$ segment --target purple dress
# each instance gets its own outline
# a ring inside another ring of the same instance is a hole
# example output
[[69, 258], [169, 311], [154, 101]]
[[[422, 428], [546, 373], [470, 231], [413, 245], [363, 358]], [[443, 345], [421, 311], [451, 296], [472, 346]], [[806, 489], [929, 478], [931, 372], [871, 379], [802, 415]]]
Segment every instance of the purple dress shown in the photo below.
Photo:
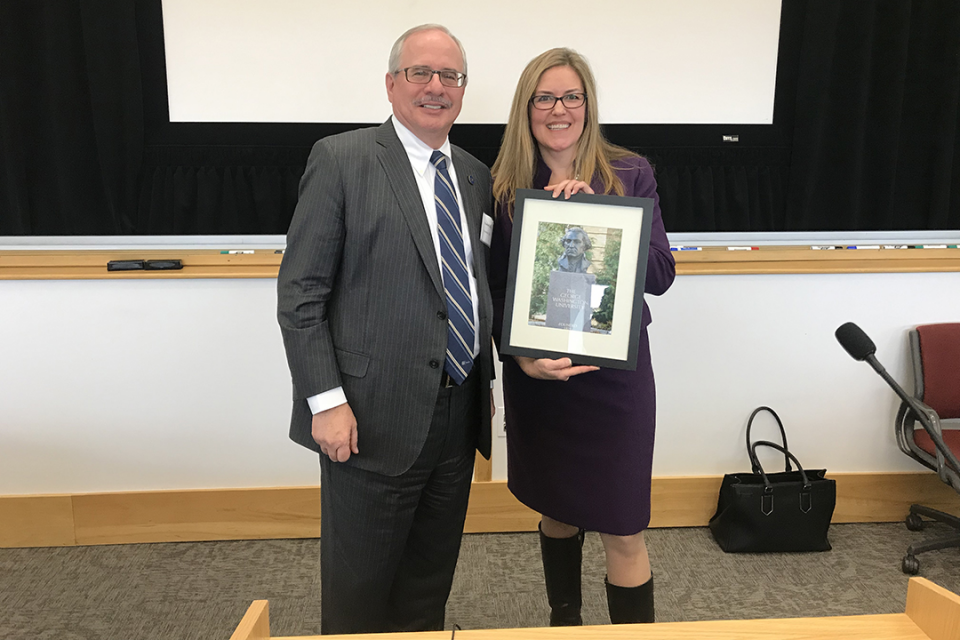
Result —
[[[618, 535], [632, 535], [647, 528], [650, 516], [650, 488], [655, 426], [655, 389], [646, 328], [652, 317], [644, 302], [636, 371], [605, 369], [576, 376], [566, 382], [537, 380], [526, 376], [512, 357], [502, 357], [508, 461], [508, 487], [521, 502], [545, 516], [583, 529]], [[646, 294], [660, 295], [667, 290], [675, 278], [675, 265], [663, 226], [653, 169], [645, 158], [629, 157], [613, 162], [627, 195], [655, 199], [645, 287]], [[499, 345], [506, 291], [512, 220], [502, 212], [496, 219], [491, 247], [490, 280], [495, 310], [494, 335]], [[550, 178], [550, 169], [540, 162], [532, 188], [543, 188]], [[591, 185], [598, 194], [603, 191], [598, 179]]]

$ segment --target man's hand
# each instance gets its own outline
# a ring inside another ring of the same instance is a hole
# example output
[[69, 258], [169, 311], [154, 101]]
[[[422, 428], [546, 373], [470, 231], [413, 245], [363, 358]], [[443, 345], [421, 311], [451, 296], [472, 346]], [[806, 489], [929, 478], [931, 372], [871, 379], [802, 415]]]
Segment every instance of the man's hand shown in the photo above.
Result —
[[346, 462], [352, 454], [358, 454], [358, 435], [356, 419], [348, 403], [345, 403], [313, 415], [312, 423], [312, 437], [320, 447], [322, 453], [326, 455], [334, 462]]
[[551, 359], [536, 359], [520, 356], [513, 356], [526, 375], [536, 379], [565, 381], [574, 376], [593, 371], [599, 370], [599, 367], [585, 365], [573, 367], [571, 358]]

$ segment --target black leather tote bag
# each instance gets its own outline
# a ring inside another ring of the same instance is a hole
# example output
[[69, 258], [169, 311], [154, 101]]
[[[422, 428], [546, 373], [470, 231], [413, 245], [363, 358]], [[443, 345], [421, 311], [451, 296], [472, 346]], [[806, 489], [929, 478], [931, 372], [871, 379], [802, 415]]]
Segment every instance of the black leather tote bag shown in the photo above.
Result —
[[[768, 407], [760, 407], [753, 412], [748, 423], [747, 434], [747, 448], [753, 471], [748, 473], [725, 474], [720, 488], [717, 510], [709, 523], [714, 538], [725, 552], [775, 552], [826, 551], [831, 549], [827, 535], [836, 500], [835, 480], [825, 478], [826, 469], [804, 470], [795, 456], [789, 452], [782, 423], [774, 411]], [[755, 417], [761, 410], [773, 414], [781, 431], [783, 446], [767, 441], [751, 442], [750, 430]], [[770, 447], [782, 452], [785, 458], [785, 472], [765, 474], [756, 455], [756, 449], [761, 446]], [[791, 470], [791, 459], [798, 471]]]

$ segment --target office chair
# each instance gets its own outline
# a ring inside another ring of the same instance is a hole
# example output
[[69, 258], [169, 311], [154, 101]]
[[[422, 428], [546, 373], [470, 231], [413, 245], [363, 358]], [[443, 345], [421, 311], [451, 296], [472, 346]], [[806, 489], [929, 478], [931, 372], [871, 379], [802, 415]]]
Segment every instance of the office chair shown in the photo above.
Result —
[[[941, 421], [960, 418], [960, 323], [920, 325], [909, 332], [909, 338], [915, 384], [914, 396], [926, 414], [929, 427], [941, 435], [943, 442], [953, 454], [954, 461], [960, 457], [960, 429], [941, 429]], [[949, 458], [922, 425], [918, 428], [918, 415], [903, 401], [896, 419], [896, 433], [899, 447], [905, 453], [925, 466], [936, 471], [940, 479], [960, 494], [960, 470], [951, 464]], [[960, 518], [922, 505], [912, 504], [905, 522], [908, 529], [915, 532], [923, 529], [925, 522], [921, 516], [946, 524], [955, 529], [955, 534], [909, 546], [902, 560], [902, 572], [909, 574], [918, 574], [920, 566], [917, 554], [933, 550], [960, 547]]]

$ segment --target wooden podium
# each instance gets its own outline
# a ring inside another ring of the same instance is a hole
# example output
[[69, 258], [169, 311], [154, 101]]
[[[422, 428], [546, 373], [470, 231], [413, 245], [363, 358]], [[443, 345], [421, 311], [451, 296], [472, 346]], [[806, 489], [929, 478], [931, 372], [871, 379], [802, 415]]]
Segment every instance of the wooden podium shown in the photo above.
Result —
[[[810, 618], [676, 622], [640, 625], [612, 625], [571, 627], [457, 631], [456, 640], [545, 640], [550, 637], [568, 640], [697, 640], [706, 638], [723, 640], [960, 640], [960, 596], [953, 593], [923, 578], [915, 577], [909, 581], [905, 613], [893, 614]], [[253, 601], [230, 640], [319, 640], [328, 638], [382, 640], [450, 640], [451, 631], [354, 635], [350, 636], [304, 636], [282, 637], [270, 636], [267, 600]]]

